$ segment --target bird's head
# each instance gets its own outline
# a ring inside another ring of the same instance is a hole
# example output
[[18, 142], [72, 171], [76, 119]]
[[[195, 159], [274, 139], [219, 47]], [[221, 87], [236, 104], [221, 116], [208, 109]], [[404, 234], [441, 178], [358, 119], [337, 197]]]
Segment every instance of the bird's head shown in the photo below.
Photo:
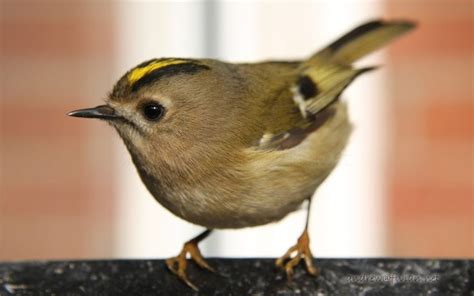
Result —
[[158, 153], [165, 157], [172, 158], [185, 151], [193, 151], [201, 147], [212, 147], [211, 143], [216, 143], [226, 141], [226, 136], [224, 130], [231, 130], [229, 126], [233, 113], [243, 111], [231, 105], [239, 101], [243, 88], [242, 83], [231, 77], [235, 76], [226, 64], [212, 60], [200, 60], [168, 58], [147, 61], [135, 67], [126, 73], [116, 84], [107, 99], [105, 105], [72, 111], [68, 115], [76, 117], [103, 119], [108, 122], [117, 130], [132, 154], [148, 157]]

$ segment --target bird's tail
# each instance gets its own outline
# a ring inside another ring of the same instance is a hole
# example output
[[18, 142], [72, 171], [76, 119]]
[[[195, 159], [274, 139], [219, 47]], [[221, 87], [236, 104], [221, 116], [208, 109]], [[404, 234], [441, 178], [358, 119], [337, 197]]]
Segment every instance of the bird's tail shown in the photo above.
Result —
[[301, 110], [304, 117], [309, 113], [314, 115], [338, 98], [344, 89], [357, 77], [362, 74], [377, 67], [368, 67], [360, 69], [356, 69], [352, 67], [352, 63], [386, 44], [397, 37], [414, 28], [415, 24], [407, 21], [391, 21], [389, 22], [377, 20], [366, 23], [352, 30], [312, 56], [307, 60], [301, 64], [300, 73], [300, 78], [293, 88], [295, 94], [294, 98]]
[[412, 22], [406, 21], [383, 21], [377, 20], [375, 21], [371, 21], [357, 27], [330, 44], [328, 46], [311, 57], [310, 60], [321, 57], [330, 62], [343, 65], [350, 65], [357, 60], [374, 51], [396, 38], [413, 29], [416, 25]]

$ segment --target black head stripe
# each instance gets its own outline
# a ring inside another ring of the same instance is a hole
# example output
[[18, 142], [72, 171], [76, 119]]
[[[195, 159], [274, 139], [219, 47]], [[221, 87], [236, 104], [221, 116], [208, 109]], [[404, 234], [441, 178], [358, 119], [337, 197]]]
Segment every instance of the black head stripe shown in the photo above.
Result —
[[[191, 62], [187, 63], [173, 64], [159, 68], [148, 73], [132, 84], [132, 91], [136, 91], [141, 88], [149, 84], [165, 77], [169, 77], [180, 74], [193, 74], [199, 71], [203, 70], [207, 70], [211, 69], [208, 66]], [[141, 67], [145, 67], [156, 60], [152, 60], [144, 63]]]

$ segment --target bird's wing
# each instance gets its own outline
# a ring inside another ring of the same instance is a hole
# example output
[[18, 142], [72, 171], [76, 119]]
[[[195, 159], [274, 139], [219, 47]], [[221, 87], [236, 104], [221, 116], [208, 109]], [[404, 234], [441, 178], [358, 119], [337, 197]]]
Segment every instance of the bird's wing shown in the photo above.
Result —
[[[263, 135], [259, 143], [261, 148], [268, 149], [287, 149], [295, 146], [302, 142], [309, 134], [315, 131], [327, 120], [334, 115], [335, 109], [326, 108], [337, 100], [345, 88], [358, 76], [375, 68], [376, 67], [354, 68], [352, 63], [413, 28], [414, 24], [410, 22], [400, 21], [387, 22], [381, 21], [372, 21], [357, 27], [312, 56], [307, 60], [301, 63], [296, 71], [295, 79], [289, 86], [294, 105], [299, 109], [301, 120], [294, 119], [286, 124], [287, 130], [276, 133], [269, 132]], [[282, 114], [269, 114], [274, 118]]]

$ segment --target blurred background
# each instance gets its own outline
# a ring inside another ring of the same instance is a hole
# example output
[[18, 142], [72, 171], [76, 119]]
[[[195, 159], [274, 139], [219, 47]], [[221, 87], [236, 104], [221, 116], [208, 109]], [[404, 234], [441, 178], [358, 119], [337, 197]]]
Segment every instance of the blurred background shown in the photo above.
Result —
[[[473, 68], [473, 2], [469, 0], [356, 1], [74, 1], [25, 1], [1, 0], [0, 127], [0, 260], [83, 258], [160, 258], [176, 255], [184, 242], [203, 230], [173, 216], [158, 204], [144, 188], [119, 137], [112, 128], [102, 122], [66, 117], [69, 110], [100, 105], [115, 81], [127, 70], [145, 60], [155, 57], [209, 57], [238, 62], [266, 59], [302, 59], [357, 25], [375, 18], [402, 18], [418, 21], [418, 28], [375, 54], [361, 61], [361, 65], [384, 65], [381, 69], [361, 77], [344, 93], [355, 127], [351, 141], [338, 167], [316, 194], [310, 224], [313, 251], [316, 257], [394, 256], [399, 257], [474, 257]], [[275, 224], [250, 229], [217, 231], [202, 244], [204, 254], [210, 256], [280, 256], [294, 243], [304, 227], [304, 212], [300, 211]]]

